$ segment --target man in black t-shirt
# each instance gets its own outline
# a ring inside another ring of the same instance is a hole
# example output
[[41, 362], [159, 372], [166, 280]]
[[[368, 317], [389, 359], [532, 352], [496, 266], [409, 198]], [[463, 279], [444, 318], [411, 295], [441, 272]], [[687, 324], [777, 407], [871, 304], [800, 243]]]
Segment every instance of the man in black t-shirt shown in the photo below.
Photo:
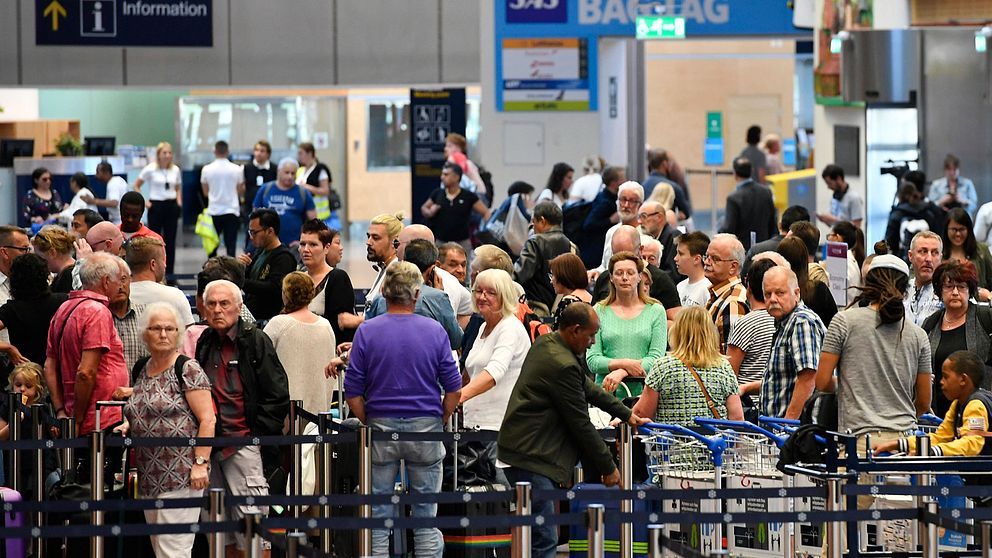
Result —
[[422, 215], [426, 218], [437, 242], [456, 242], [466, 247], [466, 251], [470, 250], [469, 242], [469, 222], [472, 211], [477, 212], [485, 222], [489, 217], [489, 210], [476, 194], [463, 189], [459, 186], [463, 172], [459, 165], [447, 162], [442, 169], [441, 180], [445, 188], [433, 191], [428, 199], [421, 207]]

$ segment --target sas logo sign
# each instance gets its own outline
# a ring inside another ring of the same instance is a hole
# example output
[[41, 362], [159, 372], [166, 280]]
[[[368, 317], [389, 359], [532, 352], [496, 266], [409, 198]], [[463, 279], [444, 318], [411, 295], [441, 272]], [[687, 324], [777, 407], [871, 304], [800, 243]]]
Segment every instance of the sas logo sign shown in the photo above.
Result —
[[567, 0], [506, 0], [506, 23], [567, 23]]

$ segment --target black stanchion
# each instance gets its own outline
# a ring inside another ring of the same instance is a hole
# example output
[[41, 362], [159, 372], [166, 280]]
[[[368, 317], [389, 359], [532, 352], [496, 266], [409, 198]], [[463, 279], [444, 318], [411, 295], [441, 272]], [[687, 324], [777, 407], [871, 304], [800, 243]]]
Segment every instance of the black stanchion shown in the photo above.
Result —
[[286, 537], [287, 541], [287, 550], [286, 554], [287, 558], [299, 558], [300, 554], [300, 550], [306, 543], [306, 533], [295, 532], [293, 533], [287, 533]]
[[[323, 441], [318, 444], [316, 455], [316, 486], [317, 494], [326, 495], [332, 492], [333, 445], [329, 442]], [[329, 555], [333, 550], [333, 539], [332, 530], [328, 527], [320, 529], [320, 550]], [[333, 422], [332, 413], [328, 412], [323, 412], [318, 414], [318, 430], [321, 435], [327, 435]], [[326, 518], [332, 515], [332, 505], [320, 505], [320, 516]]]
[[245, 514], [244, 521], [244, 529], [245, 543], [247, 558], [262, 558], [263, 554], [261, 537], [258, 532], [258, 526], [262, 519], [262, 514], [255, 512]]
[[[294, 496], [302, 495], [302, 455], [303, 451], [301, 443], [292, 445], [292, 469], [290, 477], [290, 494]], [[302, 419], [298, 411], [302, 408], [302, 400], [292, 400], [288, 419], [290, 432], [290, 436], [300, 436], [302, 433]], [[291, 507], [291, 516], [295, 519], [301, 518], [301, 508], [297, 504]]]
[[[530, 525], [515, 526], [511, 530], [511, 558], [531, 558], [531, 550], [532, 534]], [[515, 486], [516, 496], [516, 503], [515, 516], [520, 517], [529, 517], [532, 512], [532, 487], [530, 482], [517, 482]]]
[[[98, 428], [90, 434], [91, 449], [90, 464], [91, 499], [96, 502], [103, 501], [104, 469], [104, 456], [105, 452], [104, 441], [104, 432]], [[104, 538], [100, 536], [91, 537], [90, 549], [92, 558], [104, 558]], [[95, 508], [91, 513], [91, 525], [101, 527], [104, 523], [104, 511]]]
[[[358, 457], [359, 461], [359, 494], [367, 496], [372, 494], [372, 457], [371, 453], [372, 431], [368, 425], [362, 425], [359, 429]], [[363, 557], [372, 555], [372, 529], [362, 528], [359, 535], [359, 555]], [[364, 519], [370, 518], [372, 514], [371, 504], [361, 504], [360, 509], [360, 517]]]
[[588, 545], [589, 545], [587, 557], [591, 558], [605, 558], [605, 529], [604, 524], [605, 506], [601, 504], [590, 504], [587, 509]]
[[[10, 441], [16, 442], [21, 440], [20, 418], [21, 414], [20, 408], [22, 404], [22, 397], [20, 393], [12, 392], [8, 394], [9, 406], [8, 419], [8, 437]], [[23, 492], [23, 487], [20, 482], [21, 458], [20, 451], [15, 450], [10, 453], [10, 474], [9, 487], [16, 492]]]
[[[45, 486], [44, 461], [44, 449], [38, 447], [35, 451], [35, 459], [33, 471], [34, 475], [34, 495], [38, 502], [45, 500], [44, 490]], [[35, 403], [31, 408], [31, 420], [33, 437], [37, 440], [46, 439], [44, 416], [45, 405]], [[32, 541], [32, 553], [35, 558], [44, 558], [45, 554], [44, 540], [35, 537]], [[45, 510], [39, 509], [33, 516], [33, 526], [40, 528], [45, 525]]]

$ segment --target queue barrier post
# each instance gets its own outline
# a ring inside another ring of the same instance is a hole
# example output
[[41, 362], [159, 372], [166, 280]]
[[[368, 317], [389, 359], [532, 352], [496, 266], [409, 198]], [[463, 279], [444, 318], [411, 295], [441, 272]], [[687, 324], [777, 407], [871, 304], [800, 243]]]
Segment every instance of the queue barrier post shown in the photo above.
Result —
[[[618, 426], [617, 435], [619, 462], [620, 490], [633, 490], [632, 451], [632, 430], [629, 424], [622, 423]], [[633, 556], [633, 523], [623, 521], [620, 525], [619, 536], [620, 556]], [[633, 509], [632, 499], [625, 499], [620, 501], [620, 512], [624, 514], [632, 513]]]
[[[372, 495], [372, 429], [366, 425], [362, 425], [359, 429], [358, 457], [359, 461], [358, 474], [358, 486], [360, 495], [367, 496]], [[368, 528], [362, 528], [359, 533], [359, 556], [372, 556], [372, 531]], [[360, 509], [360, 518], [365, 519], [371, 518], [373, 508], [368, 504], [361, 504]]]
[[[828, 558], [841, 558], [843, 554], [842, 521], [836, 520], [827, 523]], [[842, 492], [841, 487], [842, 479], [838, 478], [826, 478], [827, 493], [826, 510], [834, 512], [844, 510]]]
[[[21, 441], [21, 429], [17, 426], [21, 424], [20, 417], [21, 413], [20, 408], [22, 404], [22, 397], [20, 393], [12, 392], [7, 395], [9, 403], [7, 420], [9, 440], [13, 442]], [[9, 467], [10, 473], [9, 488], [17, 492], [23, 492], [23, 487], [20, 481], [21, 461], [22, 457], [20, 451], [15, 450], [10, 452], [10, 463]]]
[[[45, 500], [44, 449], [39, 447], [35, 452], [35, 460], [33, 469], [34, 479], [33, 487], [35, 498], [39, 501]], [[45, 440], [45, 426], [43, 413], [46, 406], [42, 404], [33, 404], [30, 409], [31, 413], [32, 434], [35, 440]], [[35, 536], [32, 540], [32, 554], [34, 558], [44, 558], [45, 550], [44, 539]], [[39, 528], [45, 525], [45, 513], [42, 509], [34, 512], [33, 525]]]
[[663, 529], [663, 525], [655, 524], [650, 524], [647, 526], [648, 536], [648, 558], [662, 558], [663, 554], [663, 548], [661, 540]]
[[262, 515], [258, 512], [246, 513], [244, 519], [244, 533], [247, 558], [263, 558], [262, 541], [261, 537], [258, 532], [258, 526], [262, 519]]
[[302, 532], [295, 532], [291, 533], [287, 533], [286, 537], [287, 541], [287, 549], [286, 554], [287, 558], [299, 558], [300, 554], [299, 551], [300, 547], [306, 544], [306, 534]]
[[[221, 488], [211, 488], [209, 491], [209, 520], [212, 522], [220, 522], [222, 518], [225, 505], [225, 491]], [[209, 554], [210, 558], [224, 558], [225, 554], [224, 533], [220, 532], [209, 533], [208, 541], [209, 545]]]
[[[333, 490], [332, 474], [333, 460], [333, 445], [327, 441], [322, 441], [318, 446], [316, 454], [316, 484], [317, 494], [331, 494]], [[326, 554], [331, 554], [333, 550], [333, 540], [330, 526], [320, 529], [320, 550]], [[323, 436], [327, 434], [333, 422], [333, 415], [329, 412], [320, 412], [318, 416], [318, 432]], [[332, 514], [332, 509], [330, 505], [320, 506], [320, 515], [324, 518], [330, 518]]]
[[[105, 436], [103, 431], [98, 428], [90, 434], [90, 464], [91, 500], [98, 502], [103, 500], [105, 444]], [[104, 542], [103, 537], [93, 536], [90, 542], [90, 554], [92, 558], [104, 558]], [[101, 527], [104, 523], [104, 512], [95, 508], [91, 513], [91, 525]]]
[[[531, 554], [531, 546], [532, 534], [530, 525], [514, 526], [511, 530], [511, 558], [530, 558]], [[515, 511], [515, 516], [520, 517], [529, 517], [532, 513], [532, 486], [530, 482], [517, 482], [515, 485], [516, 506]]]
[[[292, 449], [292, 464], [290, 488], [290, 494], [294, 496], [302, 495], [302, 444], [293, 444]], [[289, 415], [288, 419], [289, 423], [290, 436], [300, 436], [302, 433], [302, 418], [298, 412], [302, 407], [302, 400], [292, 400], [290, 406]], [[292, 509], [291, 517], [298, 520], [301, 516], [301, 509], [299, 505], [293, 505]]]
[[604, 526], [605, 506], [601, 504], [590, 504], [587, 509], [588, 543], [588, 551], [587, 556], [590, 558], [605, 558], [605, 530]]
[[[59, 429], [60, 439], [67, 440], [75, 438], [76, 423], [75, 418], [70, 416], [59, 419]], [[69, 472], [75, 470], [75, 449], [68, 447], [59, 450], [59, 457], [63, 470], [63, 475], [69, 474]]]
[[982, 558], [992, 558], [992, 522], [986, 521], [982, 521], [980, 525], [980, 529], [982, 553]]
[[[939, 539], [937, 525], [931, 522], [919, 521], [918, 526], [923, 558], [937, 558]], [[931, 451], [931, 442], [929, 436], [923, 435], [917, 435], [916, 439], [918, 456], [928, 456]], [[920, 495], [917, 500], [917, 505], [931, 513], [937, 513], [937, 500], [931, 496]], [[923, 487], [932, 486], [933, 475], [925, 472], [917, 475], [917, 485]]]

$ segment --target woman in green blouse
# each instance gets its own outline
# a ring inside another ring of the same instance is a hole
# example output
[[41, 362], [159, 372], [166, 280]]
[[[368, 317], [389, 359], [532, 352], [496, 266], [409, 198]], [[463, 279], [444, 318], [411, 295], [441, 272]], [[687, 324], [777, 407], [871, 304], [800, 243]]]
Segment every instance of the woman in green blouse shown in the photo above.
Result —
[[[628, 392], [635, 397], [643, 391], [645, 374], [665, 352], [667, 345], [667, 323], [665, 307], [656, 300], [644, 294], [640, 289], [641, 273], [644, 269], [644, 262], [631, 252], [620, 252], [612, 256], [609, 266], [609, 296], [594, 307], [600, 319], [600, 328], [593, 345], [587, 352], [587, 363], [597, 382], [608, 391], [617, 393], [620, 398], [626, 397]], [[622, 382], [627, 389], [616, 390]]]

